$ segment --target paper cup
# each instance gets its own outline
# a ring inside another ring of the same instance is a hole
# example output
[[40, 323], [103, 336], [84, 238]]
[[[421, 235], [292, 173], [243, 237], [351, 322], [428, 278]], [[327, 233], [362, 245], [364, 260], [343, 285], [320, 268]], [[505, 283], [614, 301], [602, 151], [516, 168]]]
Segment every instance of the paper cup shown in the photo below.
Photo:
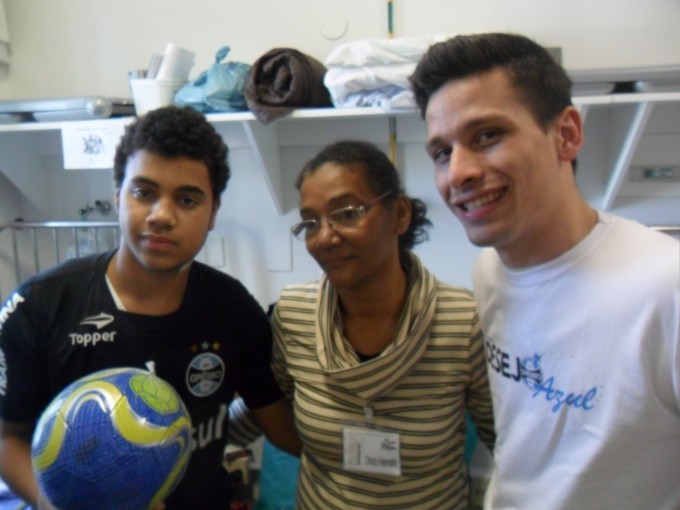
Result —
[[142, 115], [149, 111], [160, 107], [174, 104], [174, 98], [175, 94], [186, 82], [186, 80], [166, 80], [144, 79], [131, 79], [130, 82], [136, 114]]
[[155, 77], [160, 80], [175, 80], [179, 79], [188, 80], [190, 71], [194, 64], [195, 57], [195, 53], [183, 48], [177, 46], [172, 43], [167, 43], [157, 75]]

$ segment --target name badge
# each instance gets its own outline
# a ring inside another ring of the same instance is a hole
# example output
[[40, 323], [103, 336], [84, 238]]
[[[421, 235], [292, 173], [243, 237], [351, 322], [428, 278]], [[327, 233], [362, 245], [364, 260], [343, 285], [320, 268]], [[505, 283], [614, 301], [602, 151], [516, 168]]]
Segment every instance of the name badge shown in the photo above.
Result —
[[397, 476], [401, 475], [400, 462], [400, 439], [399, 434], [359, 428], [344, 428], [343, 433], [344, 468], [350, 471], [365, 472], [392, 475]]

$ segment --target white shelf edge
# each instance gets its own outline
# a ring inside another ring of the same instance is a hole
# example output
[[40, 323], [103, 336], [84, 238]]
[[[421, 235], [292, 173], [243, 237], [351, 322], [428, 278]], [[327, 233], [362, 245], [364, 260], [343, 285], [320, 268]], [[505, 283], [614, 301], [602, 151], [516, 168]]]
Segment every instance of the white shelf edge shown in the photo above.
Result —
[[0, 132], [35, 131], [43, 131], [60, 130], [65, 124], [74, 125], [82, 124], [87, 125], [94, 123], [102, 123], [113, 124], [120, 123], [124, 125], [131, 123], [134, 117], [129, 116], [127, 117], [113, 117], [101, 119], [60, 121], [56, 121], [42, 122], [32, 121], [17, 123], [0, 123]]
[[[406, 116], [419, 114], [416, 109], [387, 110], [377, 107], [329, 108], [302, 108], [296, 109], [286, 116], [278, 119], [273, 123], [304, 119], [316, 119], [351, 118], [388, 116]], [[98, 119], [71, 121], [53, 121], [45, 122], [31, 121], [15, 123], [0, 123], [0, 132], [21, 131], [45, 131], [61, 129], [64, 123], [119, 122], [127, 124], [133, 121], [134, 117], [113, 117], [102, 119]], [[250, 110], [242, 112], [209, 113], [205, 115], [209, 121], [215, 123], [253, 121], [258, 119]]]
[[623, 93], [593, 96], [576, 96], [571, 99], [575, 106], [588, 105], [609, 105], [630, 103], [661, 102], [676, 102], [680, 101], [680, 91], [678, 92], [634, 93]]
[[[327, 107], [325, 108], [300, 108], [293, 110], [290, 114], [275, 121], [282, 122], [304, 119], [323, 119], [346, 118], [405, 116], [420, 115], [418, 109], [396, 109], [390, 110], [377, 107], [363, 107], [341, 108]], [[574, 96], [572, 100], [575, 106], [588, 105], [608, 105], [626, 103], [680, 101], [680, 91], [678, 92], [625, 93], [591, 96]], [[110, 117], [112, 118], [71, 121], [58, 121], [40, 122], [32, 121], [16, 123], [0, 123], [0, 132], [19, 131], [46, 131], [60, 129], [64, 123], [117, 122], [125, 124], [132, 122], [134, 117]], [[210, 122], [239, 122], [257, 120], [254, 114], [248, 110], [240, 112], [216, 113], [205, 114]]]
[[[418, 114], [417, 109], [409, 109], [389, 110], [377, 107], [329, 108], [301, 108], [293, 110], [290, 114], [280, 118], [271, 124], [293, 120], [308, 119], [360, 118], [362, 117], [391, 116], [406, 116]], [[236, 122], [257, 120], [256, 116], [250, 112], [236, 112], [232, 113], [211, 113], [206, 116], [212, 122]]]

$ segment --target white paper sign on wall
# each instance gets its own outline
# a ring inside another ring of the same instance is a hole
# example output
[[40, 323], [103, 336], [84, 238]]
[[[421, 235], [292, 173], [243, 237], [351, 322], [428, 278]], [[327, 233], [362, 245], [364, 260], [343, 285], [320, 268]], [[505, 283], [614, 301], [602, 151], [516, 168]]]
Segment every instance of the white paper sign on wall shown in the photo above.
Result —
[[64, 123], [61, 130], [62, 138], [62, 145], [65, 169], [112, 169], [116, 149], [124, 130], [124, 125], [120, 123], [112, 123], [97, 121], [83, 122]]

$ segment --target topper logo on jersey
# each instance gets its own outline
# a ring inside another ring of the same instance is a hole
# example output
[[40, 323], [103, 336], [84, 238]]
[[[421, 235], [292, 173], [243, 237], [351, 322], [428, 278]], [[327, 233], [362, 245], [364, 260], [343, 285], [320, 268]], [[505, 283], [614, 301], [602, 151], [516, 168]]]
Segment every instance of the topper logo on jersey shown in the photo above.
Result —
[[85, 326], [94, 326], [96, 331], [89, 333], [70, 333], [68, 335], [72, 345], [76, 346], [87, 347], [95, 346], [101, 342], [114, 342], [117, 331], [108, 331], [100, 332], [101, 329], [113, 323], [114, 319], [112, 315], [101, 312], [97, 315], [86, 317], [78, 325]]
[[101, 312], [103, 313], [83, 319], [80, 323], [82, 325], [93, 325], [99, 330], [106, 326], [110, 324], [114, 321], [114, 317], [112, 315]]
[[225, 372], [225, 365], [221, 358], [215, 354], [210, 352], [205, 352], [196, 356], [190, 363], [187, 369], [186, 377], [187, 387], [192, 394], [198, 397], [204, 397], [213, 394], [220, 386], [224, 378]]

